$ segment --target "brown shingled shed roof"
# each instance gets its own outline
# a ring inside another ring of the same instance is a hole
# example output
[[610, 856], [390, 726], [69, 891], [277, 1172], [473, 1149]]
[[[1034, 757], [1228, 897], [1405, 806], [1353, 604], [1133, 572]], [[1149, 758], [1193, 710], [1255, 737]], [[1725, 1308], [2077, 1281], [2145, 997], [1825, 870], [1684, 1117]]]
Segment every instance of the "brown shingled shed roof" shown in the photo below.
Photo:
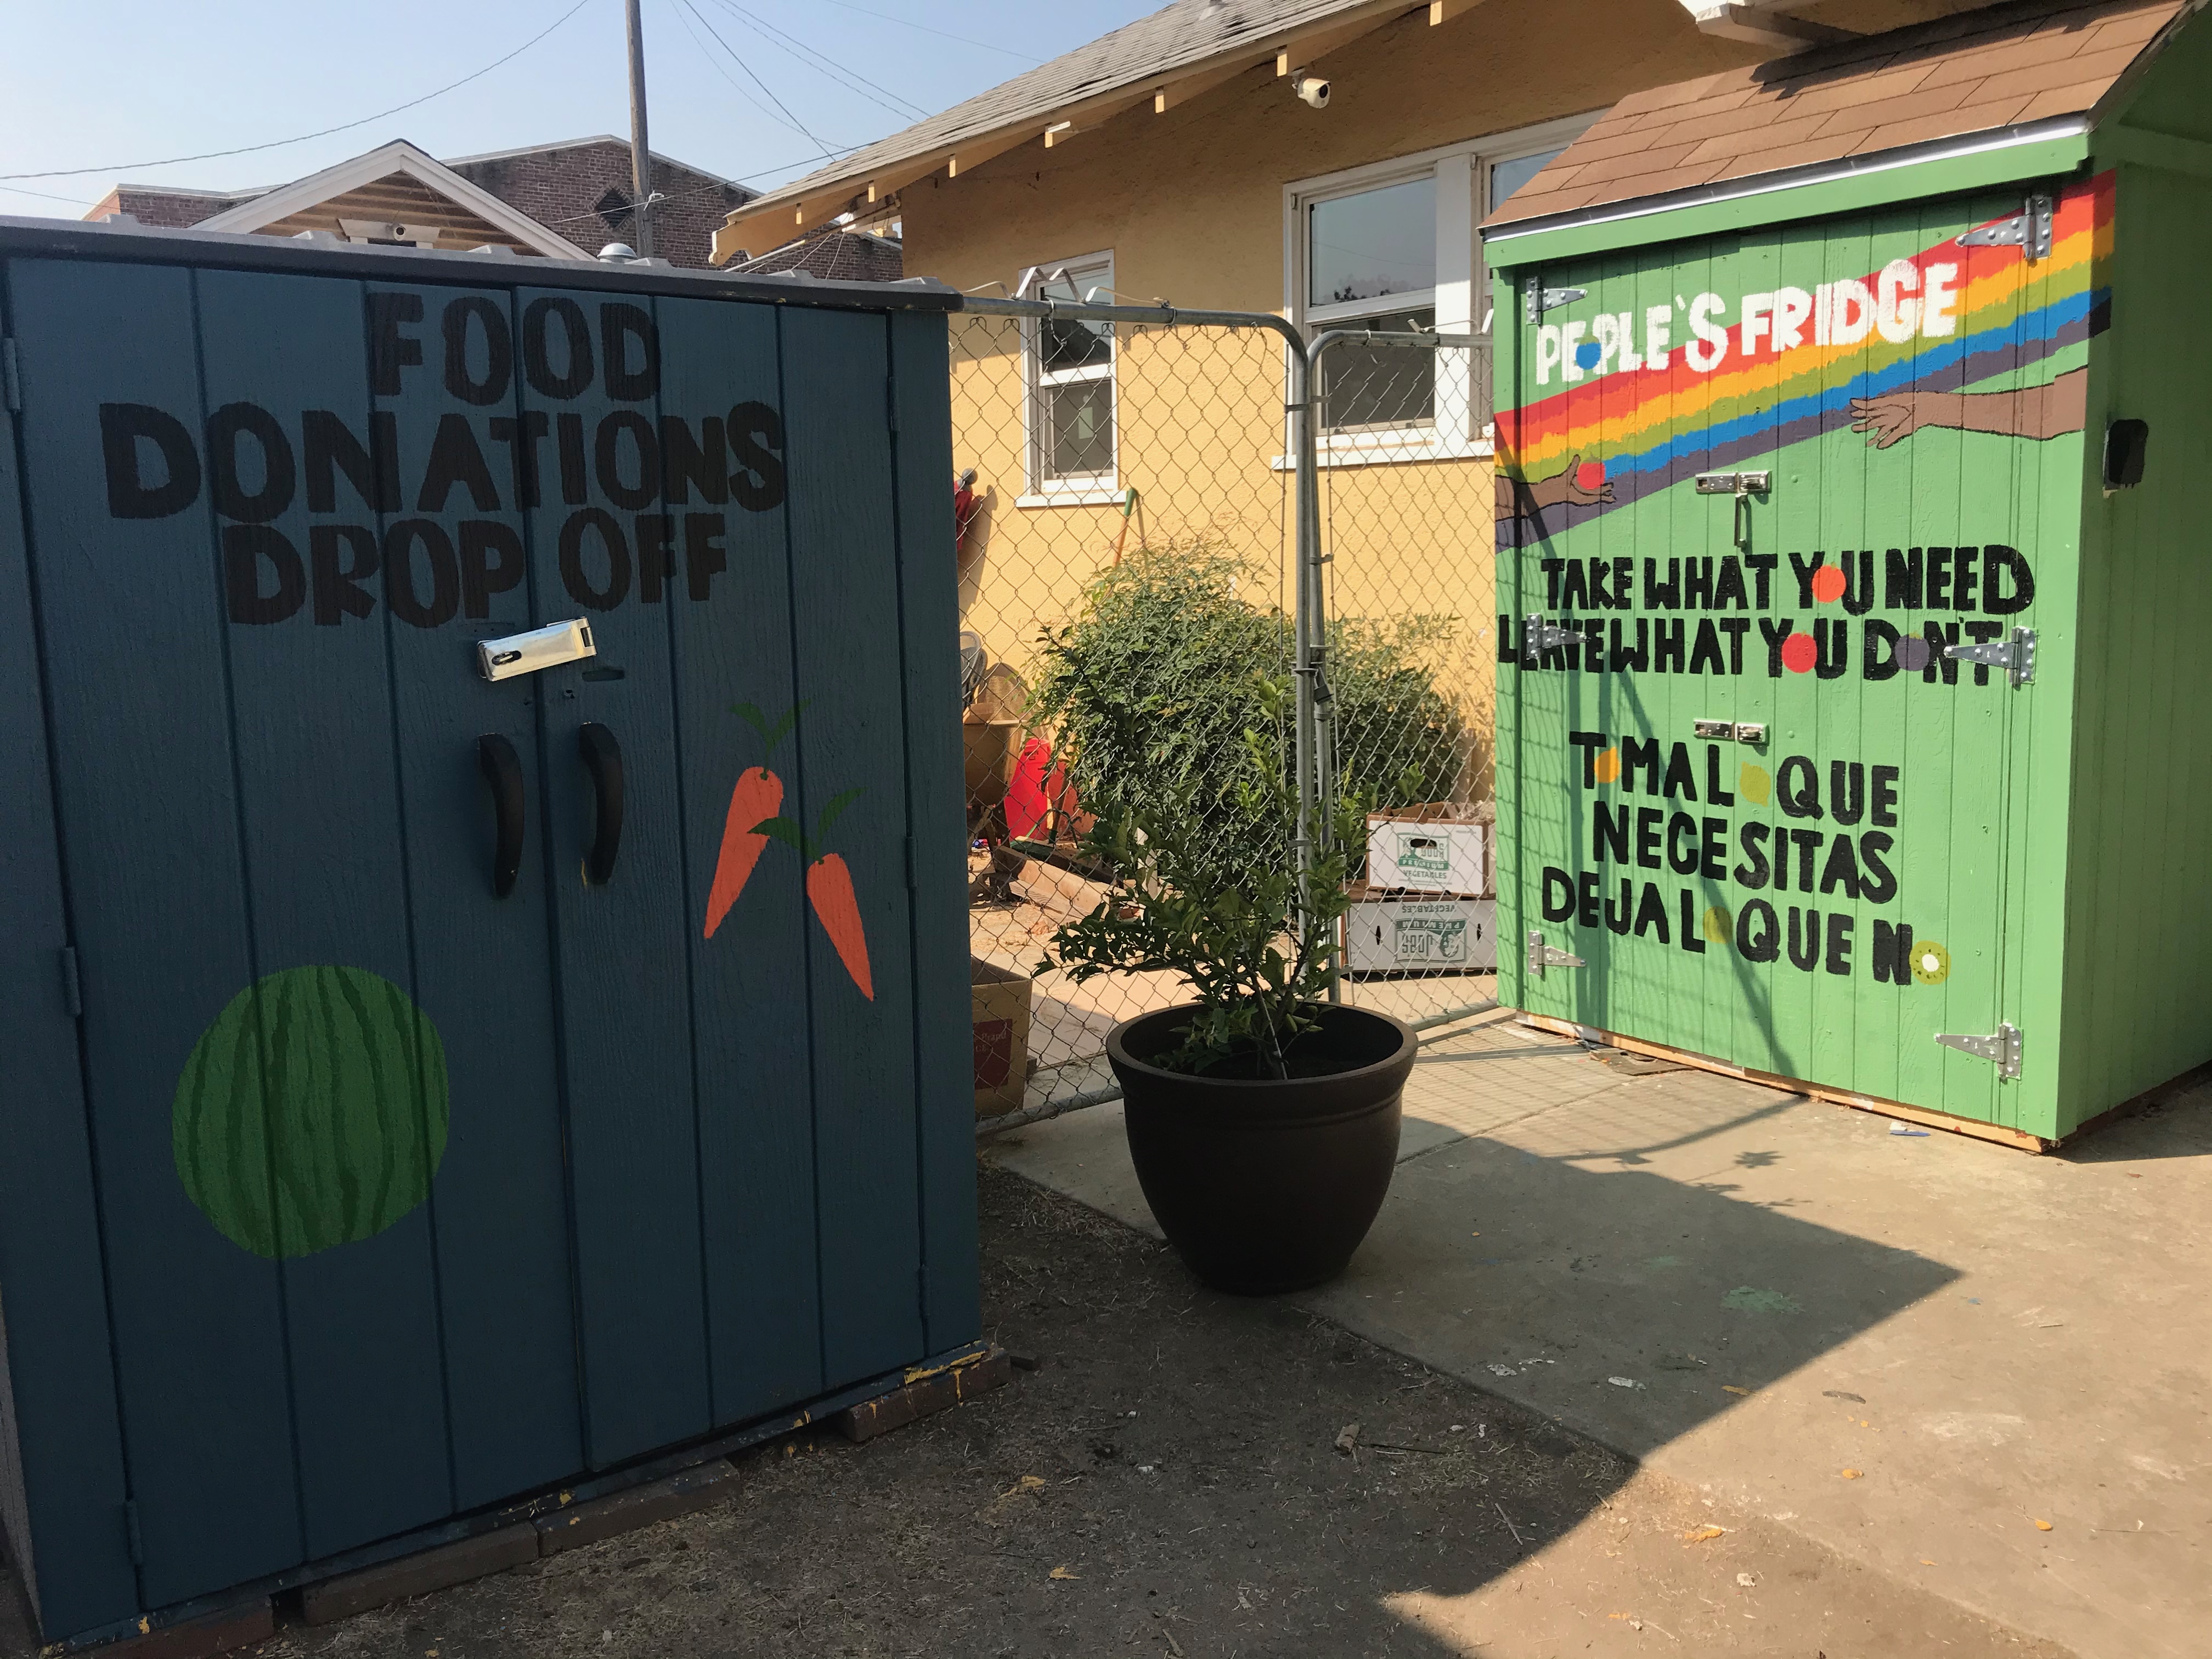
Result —
[[2023, 0], [1629, 95], [1484, 222], [1493, 227], [1567, 213], [2092, 111], [2166, 25], [2194, 6], [2190, 0]]

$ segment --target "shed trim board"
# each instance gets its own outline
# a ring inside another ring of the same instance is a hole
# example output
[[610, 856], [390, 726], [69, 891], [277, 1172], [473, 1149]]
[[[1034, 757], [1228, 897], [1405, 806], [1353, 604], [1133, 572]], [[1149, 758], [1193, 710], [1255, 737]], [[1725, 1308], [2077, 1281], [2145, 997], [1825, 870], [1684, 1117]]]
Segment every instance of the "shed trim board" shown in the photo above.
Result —
[[125, 263], [191, 265], [196, 268], [271, 271], [466, 286], [477, 284], [599, 290], [870, 312], [950, 312], [960, 307], [958, 293], [933, 279], [913, 277], [890, 283], [837, 282], [784, 274], [744, 275], [596, 260], [526, 260], [501, 250], [490, 252], [428, 250], [368, 245], [300, 246], [292, 240], [235, 233], [0, 216], [0, 258], [76, 258]]
[[1485, 256], [1496, 270], [1760, 226], [1800, 222], [2014, 181], [2045, 178], [2071, 171], [2089, 155], [2087, 118], [2069, 117], [1966, 140], [1948, 139], [1864, 158], [1791, 169], [1540, 219], [1482, 228]]
[[[0, 221], [0, 333], [21, 350], [22, 404], [0, 430], [0, 729], [33, 764], [0, 811], [0, 989], [17, 1071], [0, 1175], [1, 1432], [0, 1510], [49, 1639], [70, 1639], [398, 1552], [553, 1482], [605, 1483], [783, 1423], [967, 1351], [980, 1320], [964, 1006], [958, 785], [945, 288], [837, 283], [398, 249], [309, 247], [248, 235]], [[477, 673], [475, 641], [582, 615], [598, 655], [496, 685]], [[505, 743], [528, 823], [522, 881], [495, 888], [480, 749]], [[624, 834], [611, 881], [586, 874], [610, 788], [591, 724], [620, 734]], [[767, 766], [801, 848], [769, 842], [718, 899]]]

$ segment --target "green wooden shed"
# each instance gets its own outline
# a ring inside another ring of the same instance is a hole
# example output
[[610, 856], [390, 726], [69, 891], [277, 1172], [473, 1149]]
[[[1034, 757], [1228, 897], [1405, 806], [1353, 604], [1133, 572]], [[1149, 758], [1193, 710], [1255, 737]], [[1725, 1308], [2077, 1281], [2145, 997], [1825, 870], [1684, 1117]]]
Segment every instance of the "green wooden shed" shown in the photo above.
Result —
[[1497, 319], [1500, 998], [1533, 1015], [1996, 1137], [2040, 1146], [2212, 1060], [2212, 741], [2194, 671], [2212, 625], [2201, 491], [2212, 477], [2212, 27], [2196, 3], [2031, 0], [1639, 94], [1613, 108], [1483, 228]]

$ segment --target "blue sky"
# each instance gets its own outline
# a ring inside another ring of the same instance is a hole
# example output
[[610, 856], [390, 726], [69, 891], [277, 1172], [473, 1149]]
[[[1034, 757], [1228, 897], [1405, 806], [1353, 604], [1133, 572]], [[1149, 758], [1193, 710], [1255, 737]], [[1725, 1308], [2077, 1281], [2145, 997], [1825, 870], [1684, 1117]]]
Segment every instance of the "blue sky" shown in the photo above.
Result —
[[[577, 0], [382, 0], [374, 7], [314, 0], [204, 0], [198, 5], [154, 4], [152, 0], [75, 0], [9, 6], [0, 113], [0, 174], [95, 167], [81, 176], [11, 179], [0, 213], [78, 216], [118, 180], [228, 189], [283, 183], [399, 137], [445, 158], [629, 128], [622, 0], [591, 0], [544, 40], [477, 81], [385, 120], [285, 148], [155, 168], [129, 163], [264, 143], [375, 114], [482, 69], [548, 27]], [[806, 172], [822, 147], [866, 143], [912, 122], [902, 99], [932, 113], [1157, 8], [1157, 0], [644, 0], [652, 143], [656, 151], [766, 186]], [[775, 29], [890, 94], [845, 84], [776, 39]], [[780, 112], [731, 54], [732, 50], [786, 108]]]

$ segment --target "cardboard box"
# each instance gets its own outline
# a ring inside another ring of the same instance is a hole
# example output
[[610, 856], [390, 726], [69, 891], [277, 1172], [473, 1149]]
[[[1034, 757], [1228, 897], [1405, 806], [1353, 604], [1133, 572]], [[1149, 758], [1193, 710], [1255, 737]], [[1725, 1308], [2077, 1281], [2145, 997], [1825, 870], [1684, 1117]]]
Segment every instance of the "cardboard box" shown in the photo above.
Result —
[[1483, 896], [1493, 896], [1492, 807], [1438, 803], [1369, 814], [1366, 884], [1379, 890]]
[[1021, 1107], [1027, 1080], [1032, 986], [1029, 976], [971, 957], [971, 1009], [974, 1035], [974, 1078], [977, 1117], [994, 1117]]
[[1494, 971], [1498, 963], [1495, 934], [1496, 901], [1492, 898], [1378, 895], [1370, 889], [1358, 892], [1346, 920], [1346, 969], [1352, 973], [1456, 974]]

